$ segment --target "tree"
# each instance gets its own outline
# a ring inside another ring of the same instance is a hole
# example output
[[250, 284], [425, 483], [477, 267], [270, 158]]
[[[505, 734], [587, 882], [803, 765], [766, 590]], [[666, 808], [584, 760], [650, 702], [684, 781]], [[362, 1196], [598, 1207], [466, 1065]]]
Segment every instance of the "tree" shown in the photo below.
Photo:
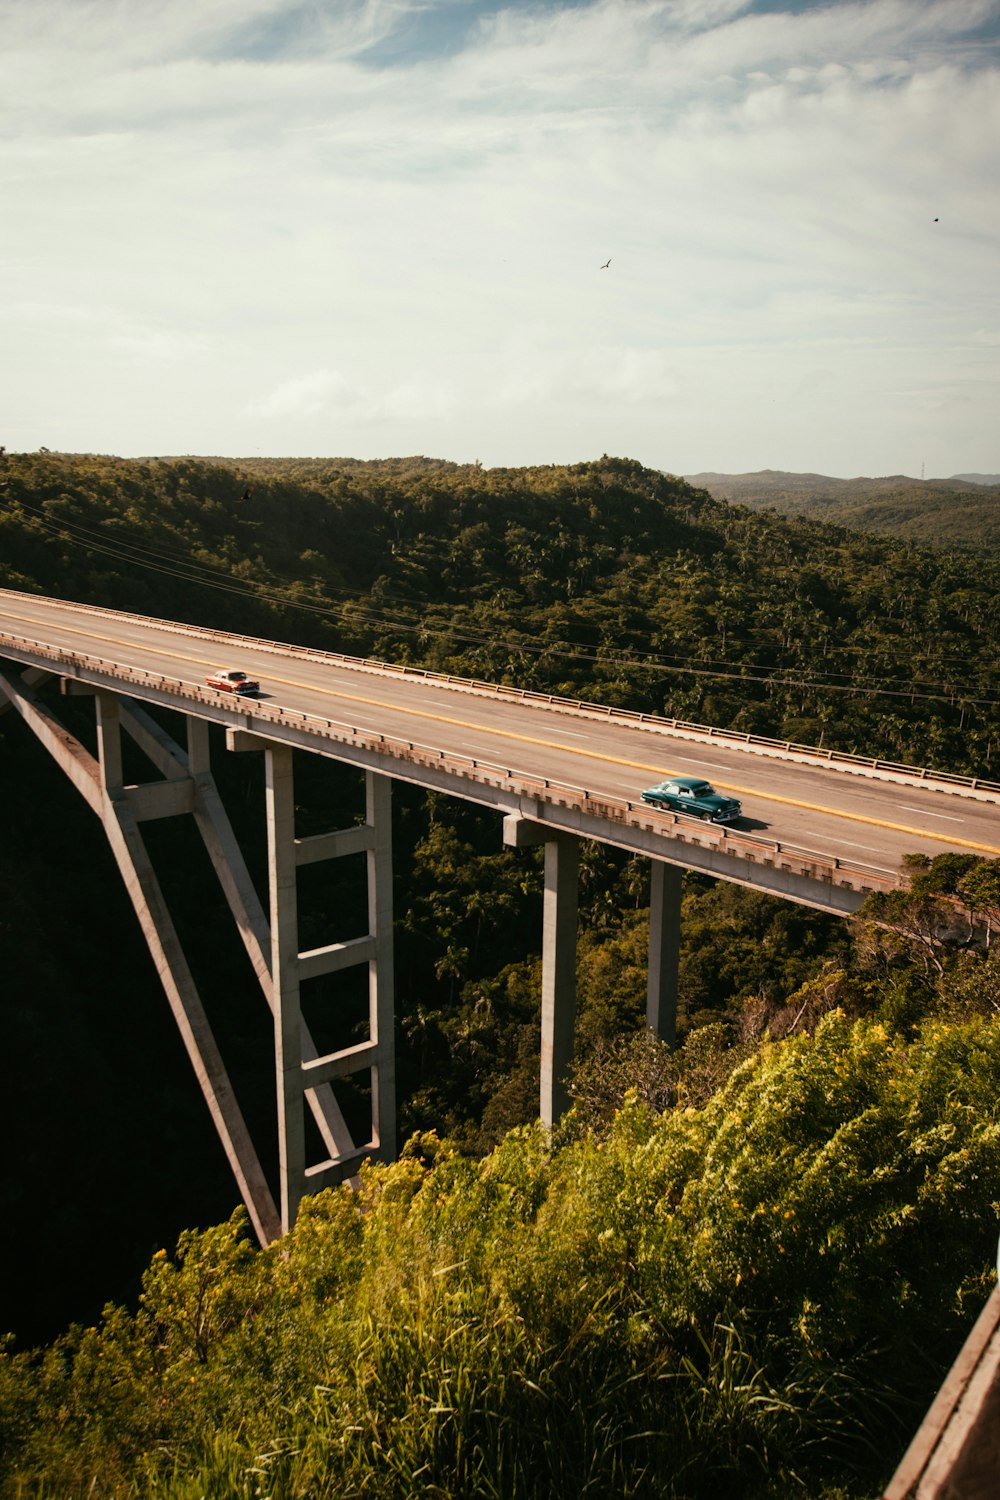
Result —
[[1000, 859], [977, 861], [963, 874], [957, 885], [957, 893], [968, 906], [971, 912], [981, 915], [984, 919], [986, 944], [989, 948], [993, 931], [1000, 928]]

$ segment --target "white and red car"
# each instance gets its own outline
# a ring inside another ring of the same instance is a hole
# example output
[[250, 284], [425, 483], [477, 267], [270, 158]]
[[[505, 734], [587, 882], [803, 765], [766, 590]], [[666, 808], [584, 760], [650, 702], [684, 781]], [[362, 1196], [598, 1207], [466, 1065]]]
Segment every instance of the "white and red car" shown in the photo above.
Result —
[[206, 685], [220, 691], [232, 693], [239, 696], [258, 695], [261, 687], [258, 681], [250, 678], [245, 672], [238, 670], [220, 670], [206, 677]]

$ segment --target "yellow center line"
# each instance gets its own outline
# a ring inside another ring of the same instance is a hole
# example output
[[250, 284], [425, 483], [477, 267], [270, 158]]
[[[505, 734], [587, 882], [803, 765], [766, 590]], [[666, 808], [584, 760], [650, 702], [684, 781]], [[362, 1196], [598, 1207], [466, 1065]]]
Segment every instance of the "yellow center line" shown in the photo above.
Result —
[[[1000, 848], [864, 815], [717, 780], [713, 785], [730, 792], [856, 822], [983, 851], [1000, 856]], [[656, 765], [551, 741], [508, 729], [495, 729], [486, 725], [428, 711], [408, 708], [403, 711], [414, 716], [566, 753], [588, 759], [655, 774], [664, 779], [663, 764]], [[363, 704], [385, 707], [383, 700], [326, 688], [312, 689], [325, 695]], [[269, 678], [283, 685], [310, 690], [310, 685], [289, 679]]]
[[[725, 782], [715, 782], [716, 786], [733, 793], [871, 826], [1000, 856], [1000, 848], [911, 826]], [[394, 709], [410, 716], [457, 727], [630, 769], [651, 773], [665, 779], [662, 764], [656, 765], [551, 741], [515, 731], [417, 708]], [[394, 711], [381, 699], [268, 674], [267, 681], [296, 689], [319, 693], [323, 696]], [[134, 648], [134, 642], [71, 626], [63, 626], [74, 633], [105, 643]], [[208, 658], [175, 651], [156, 645], [156, 651], [163, 656], [203, 667], [210, 662]]]

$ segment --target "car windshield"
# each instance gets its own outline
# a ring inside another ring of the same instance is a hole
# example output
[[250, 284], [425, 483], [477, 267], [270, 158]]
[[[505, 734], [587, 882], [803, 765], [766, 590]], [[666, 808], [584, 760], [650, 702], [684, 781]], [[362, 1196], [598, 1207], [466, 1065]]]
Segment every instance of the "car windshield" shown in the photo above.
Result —
[[237, 681], [246, 680], [246, 674], [241, 671], [232, 671], [226, 674], [229, 680]]

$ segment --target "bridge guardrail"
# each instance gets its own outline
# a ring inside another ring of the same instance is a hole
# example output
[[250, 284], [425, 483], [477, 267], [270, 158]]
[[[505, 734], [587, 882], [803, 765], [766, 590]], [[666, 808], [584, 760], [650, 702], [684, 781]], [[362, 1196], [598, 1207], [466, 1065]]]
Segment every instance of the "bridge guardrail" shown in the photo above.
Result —
[[436, 766], [490, 785], [505, 785], [516, 795], [578, 808], [583, 813], [654, 832], [670, 827], [673, 842], [721, 850], [725, 855], [774, 866], [827, 883], [858, 889], [897, 888], [906, 883], [899, 872], [836, 856], [830, 857], [807, 848], [688, 819], [677, 814], [606, 794], [592, 796], [586, 788], [551, 778], [544, 778], [478, 757], [464, 756], [400, 737], [360, 729], [355, 725], [256, 699], [232, 699], [196, 683], [81, 652], [64, 653], [31, 638], [0, 632], [0, 641], [53, 663], [63, 676], [74, 676], [71, 667], [84, 668], [131, 687], [154, 686], [175, 697], [234, 712], [253, 733], [255, 720], [290, 726], [301, 725], [315, 736], [390, 755], [405, 762]]
[[[117, 615], [177, 633], [244, 645], [274, 654], [287, 653], [316, 662], [328, 661], [362, 670], [430, 681], [449, 687], [522, 700], [574, 712], [592, 714], [629, 723], [639, 724], [809, 759], [829, 765], [893, 775], [905, 775], [922, 781], [1000, 795], [1000, 782], [844, 752], [652, 714], [500, 684], [415, 667], [271, 641], [251, 636], [201, 627], [69, 601], [58, 601], [78, 610], [105, 617]], [[7, 596], [37, 601], [41, 596], [5, 589]]]

